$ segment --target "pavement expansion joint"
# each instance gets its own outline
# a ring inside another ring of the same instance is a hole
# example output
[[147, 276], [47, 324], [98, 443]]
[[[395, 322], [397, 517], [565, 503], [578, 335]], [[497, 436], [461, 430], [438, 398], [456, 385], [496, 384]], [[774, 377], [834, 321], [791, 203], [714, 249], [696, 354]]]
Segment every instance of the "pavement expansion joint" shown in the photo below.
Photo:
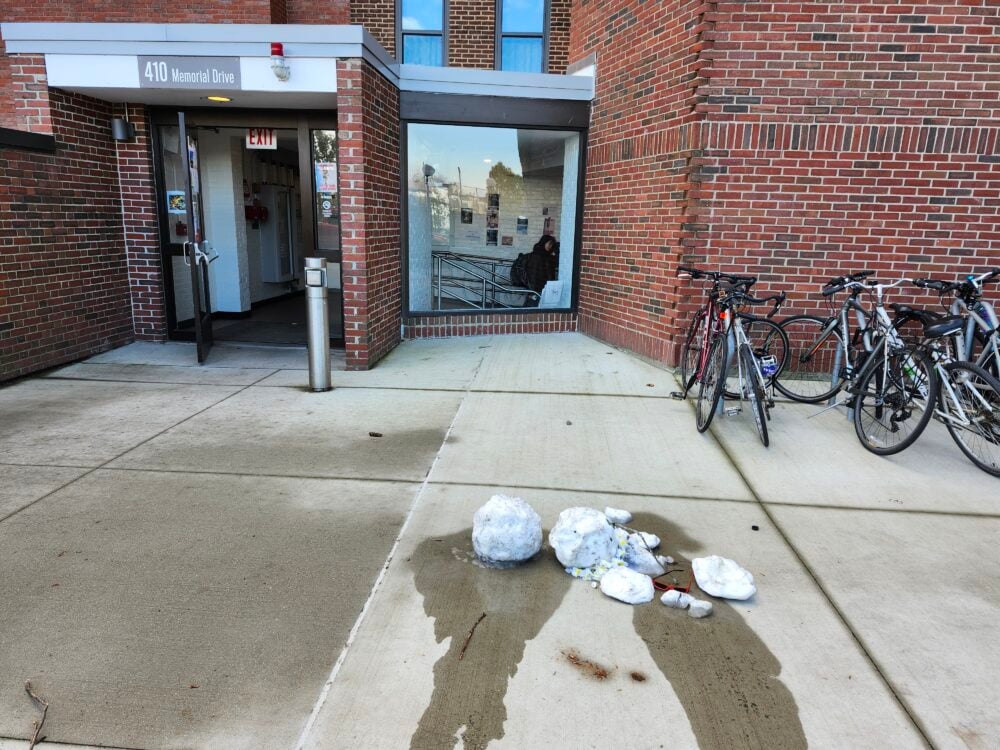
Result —
[[[820, 577], [812, 568], [802, 552], [794, 545], [786, 532], [771, 512], [768, 504], [761, 497], [717, 434], [713, 425], [708, 432], [748, 490], [784, 543], [789, 549], [848, 632], [921, 737], [926, 746], [932, 748], [936, 746], [931, 742], [930, 736], [914, 709], [904, 697], [901, 691], [890, 679], [886, 671], [860, 635], [851, 624], [846, 615], [822, 581]], [[695, 407], [689, 402], [692, 413]]]

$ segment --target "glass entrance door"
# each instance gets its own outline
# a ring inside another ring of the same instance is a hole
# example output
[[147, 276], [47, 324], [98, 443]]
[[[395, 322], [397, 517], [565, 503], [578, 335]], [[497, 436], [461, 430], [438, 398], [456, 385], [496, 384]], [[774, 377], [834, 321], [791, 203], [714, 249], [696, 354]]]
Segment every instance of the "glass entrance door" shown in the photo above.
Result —
[[211, 260], [211, 248], [205, 236], [201, 192], [201, 184], [198, 142], [194, 131], [188, 131], [185, 120], [185, 112], [178, 112], [179, 149], [185, 158], [184, 183], [185, 215], [188, 228], [188, 237], [182, 244], [182, 259], [190, 272], [193, 325], [197, 347], [197, 359], [199, 364], [203, 364], [213, 343], [209, 273], [209, 264]]

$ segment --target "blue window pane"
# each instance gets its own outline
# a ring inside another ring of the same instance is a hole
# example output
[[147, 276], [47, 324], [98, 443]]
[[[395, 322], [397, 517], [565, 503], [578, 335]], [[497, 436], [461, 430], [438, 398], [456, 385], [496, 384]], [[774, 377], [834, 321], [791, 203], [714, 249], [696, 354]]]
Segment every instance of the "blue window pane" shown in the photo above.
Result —
[[516, 72], [542, 72], [543, 44], [542, 38], [504, 37], [501, 44], [501, 70]]
[[401, 10], [401, 29], [406, 30], [424, 30], [437, 31], [443, 29], [443, 0], [403, 0]]
[[502, 9], [502, 32], [513, 32], [544, 33], [544, 0], [503, 0]]
[[402, 63], [431, 66], [442, 66], [442, 36], [403, 34], [403, 52]]

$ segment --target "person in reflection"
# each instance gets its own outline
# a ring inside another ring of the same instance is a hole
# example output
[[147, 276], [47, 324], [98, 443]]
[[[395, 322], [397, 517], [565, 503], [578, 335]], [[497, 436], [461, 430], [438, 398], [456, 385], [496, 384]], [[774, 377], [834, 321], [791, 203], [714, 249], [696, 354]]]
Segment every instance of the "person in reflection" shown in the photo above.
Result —
[[[559, 261], [559, 244], [552, 235], [545, 234], [535, 243], [527, 261], [527, 268], [528, 286], [540, 295], [546, 283], [557, 278]], [[528, 297], [525, 306], [537, 306], [539, 299], [534, 297]]]

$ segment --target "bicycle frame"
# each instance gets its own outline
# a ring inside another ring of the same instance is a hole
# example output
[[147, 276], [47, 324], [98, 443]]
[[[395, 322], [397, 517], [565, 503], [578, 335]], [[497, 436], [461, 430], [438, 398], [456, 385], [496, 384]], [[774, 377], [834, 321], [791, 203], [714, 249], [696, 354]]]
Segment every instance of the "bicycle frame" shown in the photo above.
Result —
[[975, 334], [977, 330], [984, 334], [987, 338], [983, 351], [974, 363], [984, 367], [991, 357], [995, 358], [1000, 372], [1000, 346], [998, 346], [998, 318], [994, 307], [986, 300], [979, 300], [971, 307], [961, 298], [956, 298], [948, 310], [952, 316], [967, 316], [965, 327], [954, 334], [955, 350], [958, 357], [965, 361], [972, 361], [972, 354], [975, 343]]

